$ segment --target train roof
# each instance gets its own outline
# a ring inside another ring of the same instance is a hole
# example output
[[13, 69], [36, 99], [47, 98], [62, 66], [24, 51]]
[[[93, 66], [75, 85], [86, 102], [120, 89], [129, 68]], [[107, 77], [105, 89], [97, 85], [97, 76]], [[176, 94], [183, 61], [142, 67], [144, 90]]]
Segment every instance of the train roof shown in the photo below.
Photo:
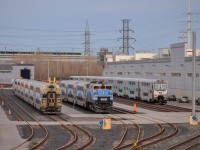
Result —
[[83, 78], [88, 79], [86, 78], [95, 79], [102, 79], [113, 80], [117, 80], [130, 81], [134, 81], [149, 82], [154, 82], [158, 80], [161, 80], [159, 79], [151, 79], [137, 78], [130, 78], [116, 77], [111, 77], [97, 76], [71, 76], [69, 77], [76, 78]]
[[25, 83], [23, 84], [28, 84], [29, 86], [32, 85], [36, 88], [36, 87], [42, 89], [44, 89], [46, 86], [51, 85], [56, 85], [54, 84], [41, 81], [34, 80], [22, 79], [14, 79], [17, 81]]

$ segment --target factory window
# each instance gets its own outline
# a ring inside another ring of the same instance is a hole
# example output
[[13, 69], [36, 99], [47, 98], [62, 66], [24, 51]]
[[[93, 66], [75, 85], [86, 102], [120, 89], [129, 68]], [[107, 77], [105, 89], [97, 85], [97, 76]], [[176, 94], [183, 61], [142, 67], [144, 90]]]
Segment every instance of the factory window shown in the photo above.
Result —
[[171, 73], [171, 76], [174, 77], [180, 77], [181, 75], [181, 73]]
[[118, 72], [118, 75], [122, 75], [122, 72]]
[[139, 72], [135, 72], [135, 75], [141, 75], [141, 73]]
[[192, 73], [187, 73], [187, 77], [192, 77]]
[[0, 71], [0, 73], [11, 73], [11, 71]]
[[[187, 73], [187, 77], [192, 77], [194, 75], [191, 73]], [[196, 77], [199, 77], [199, 73], [196, 73]]]
[[153, 74], [152, 72], [147, 72], [143, 74], [146, 76], [150, 75], [154, 75]]
[[166, 76], [166, 73], [156, 73], [156, 76]]

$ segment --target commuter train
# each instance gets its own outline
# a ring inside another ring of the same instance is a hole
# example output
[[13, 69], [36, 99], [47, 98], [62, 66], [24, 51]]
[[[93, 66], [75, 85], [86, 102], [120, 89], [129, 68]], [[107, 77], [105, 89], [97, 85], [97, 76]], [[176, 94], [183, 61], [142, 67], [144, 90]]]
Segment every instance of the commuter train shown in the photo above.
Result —
[[131, 78], [108, 77], [90, 76], [72, 76], [71, 75], [70, 80], [76, 80], [91, 81], [95, 81], [108, 82], [113, 87], [113, 91], [114, 95], [124, 97], [145, 101], [153, 103], [159, 103], [161, 104], [166, 103], [165, 97], [167, 94], [167, 81], [161, 80], [151, 79]]
[[65, 101], [69, 101], [73, 103], [90, 109], [96, 112], [103, 113], [110, 113], [108, 112], [112, 111], [113, 101], [113, 97], [112, 86], [106, 83], [100, 82], [95, 82], [77, 81], [67, 80], [63, 80], [59, 82], [60, 88], [61, 86], [62, 99]]
[[61, 92], [59, 85], [51, 83], [42, 82], [33, 80], [21, 79], [15, 79], [13, 83], [13, 88], [15, 95], [16, 95], [37, 109], [44, 113], [57, 113], [61, 112], [62, 105]]

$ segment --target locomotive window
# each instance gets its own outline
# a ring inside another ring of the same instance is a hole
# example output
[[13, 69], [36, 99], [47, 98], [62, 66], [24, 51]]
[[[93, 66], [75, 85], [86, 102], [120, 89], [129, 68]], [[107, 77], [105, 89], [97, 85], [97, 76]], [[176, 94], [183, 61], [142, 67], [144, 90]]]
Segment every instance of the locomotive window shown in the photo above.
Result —
[[50, 98], [53, 98], [54, 97], [53, 94], [50, 94]]
[[113, 88], [110, 86], [106, 86], [106, 90], [107, 89], [111, 90]]
[[161, 88], [162, 90], [166, 90], [167, 89], [167, 85], [165, 84], [161, 84]]
[[102, 84], [101, 89], [105, 89], [105, 86], [103, 85]]
[[99, 86], [94, 86], [94, 90], [100, 89], [99, 88]]

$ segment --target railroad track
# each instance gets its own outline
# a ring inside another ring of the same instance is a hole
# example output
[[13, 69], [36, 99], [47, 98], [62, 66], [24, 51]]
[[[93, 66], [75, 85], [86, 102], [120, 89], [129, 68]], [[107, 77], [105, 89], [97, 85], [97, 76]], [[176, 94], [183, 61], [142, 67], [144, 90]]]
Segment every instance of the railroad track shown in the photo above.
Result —
[[[141, 139], [134, 143], [132, 143], [125, 145], [119, 148], [122, 149], [126, 148], [133, 149], [142, 149], [142, 148], [156, 144], [160, 142], [168, 139], [172, 137], [177, 134], [178, 130], [178, 129], [174, 124], [168, 123], [164, 121], [162, 121], [166, 124], [162, 124], [157, 121], [159, 120], [151, 117], [145, 117], [140, 115], [136, 115], [139, 116], [141, 118], [142, 118], [153, 121], [154, 122], [155, 122], [159, 129], [159, 132], [151, 136], [144, 139]], [[171, 128], [172, 128], [173, 131], [170, 133], [166, 135], [163, 135], [164, 132], [165, 134], [166, 129], [167, 128], [163, 126], [165, 126], [167, 125]], [[119, 110], [121, 114], [124, 111], [125, 114], [130, 113], [130, 114], [134, 114], [134, 112], [126, 110], [120, 109]], [[114, 108], [114, 109], [116, 112], [118, 108]], [[142, 136], [141, 135], [141, 132], [140, 135], [138, 137]]]
[[[119, 115], [113, 115], [119, 117], [118, 119], [112, 118], [110, 119], [115, 120], [117, 120], [121, 122], [122, 122], [124, 129], [124, 133], [123, 133], [121, 138], [118, 144], [113, 148], [111, 149], [118, 150], [119, 150], [129, 147], [129, 145], [133, 145], [133, 143], [138, 143], [139, 140], [141, 136], [141, 127], [137, 124], [135, 122], [131, 121], [135, 127], [136, 127], [138, 132], [137, 131], [136, 138], [131, 141], [133, 142], [126, 142], [126, 134], [127, 136], [129, 129], [128, 131], [128, 127], [127, 124], [122, 120], [128, 120], [122, 117], [117, 116]], [[124, 110], [119, 110], [120, 113], [124, 112], [122, 111]], [[117, 108], [115, 108], [115, 111], [117, 111]]]
[[[94, 138], [93, 135], [83, 128], [74, 124], [73, 123], [68, 121], [68, 120], [64, 118], [59, 115], [48, 115], [48, 117], [49, 117], [53, 120], [57, 122], [58, 122], [71, 133], [73, 138], [72, 139], [72, 140], [62, 147], [58, 149], [67, 149], [65, 148], [69, 149], [80, 150], [88, 148], [93, 142]], [[72, 125], [67, 125], [67, 126], [62, 122], [64, 121], [69, 123]]]
[[[141, 101], [130, 100], [130, 99], [119, 97], [114, 97], [114, 101], [120, 103], [127, 105], [132, 106], [135, 104], [137, 104], [137, 107], [139, 107], [152, 110], [156, 111], [165, 112], [191, 112], [192, 110], [190, 109], [176, 106], [168, 105], [159, 105], [145, 102]], [[199, 112], [198, 109], [197, 112]]]
[[[30, 113], [29, 113], [11, 98], [2, 91], [4, 90], [0, 90], [1, 95], [4, 95], [4, 97], [2, 96], [1, 97], [12, 109], [16, 114], [17, 112], [17, 116], [20, 116], [21, 120], [26, 121], [31, 130], [31, 135], [22, 143], [21, 143], [12, 149], [19, 149], [26, 143], [30, 141], [31, 141], [31, 144], [29, 144], [29, 149], [32, 150], [39, 148], [47, 139], [48, 137], [48, 132], [46, 128], [46, 127], [41, 124], [35, 119], [34, 119]], [[40, 129], [30, 124], [29, 121], [32, 121], [37, 122], [38, 126], [39, 124]], [[38, 139], [39, 135], [36, 133], [40, 133], [40, 135], [42, 131], [43, 133], [43, 135], [41, 139]], [[35, 132], [36, 130], [40, 130], [40, 132]]]
[[196, 135], [192, 137], [187, 139], [188, 140], [185, 140], [179, 143], [172, 146], [165, 150], [171, 150], [180, 149], [189, 150], [195, 148], [200, 147], [200, 141], [199, 143], [200, 139], [200, 135]]

